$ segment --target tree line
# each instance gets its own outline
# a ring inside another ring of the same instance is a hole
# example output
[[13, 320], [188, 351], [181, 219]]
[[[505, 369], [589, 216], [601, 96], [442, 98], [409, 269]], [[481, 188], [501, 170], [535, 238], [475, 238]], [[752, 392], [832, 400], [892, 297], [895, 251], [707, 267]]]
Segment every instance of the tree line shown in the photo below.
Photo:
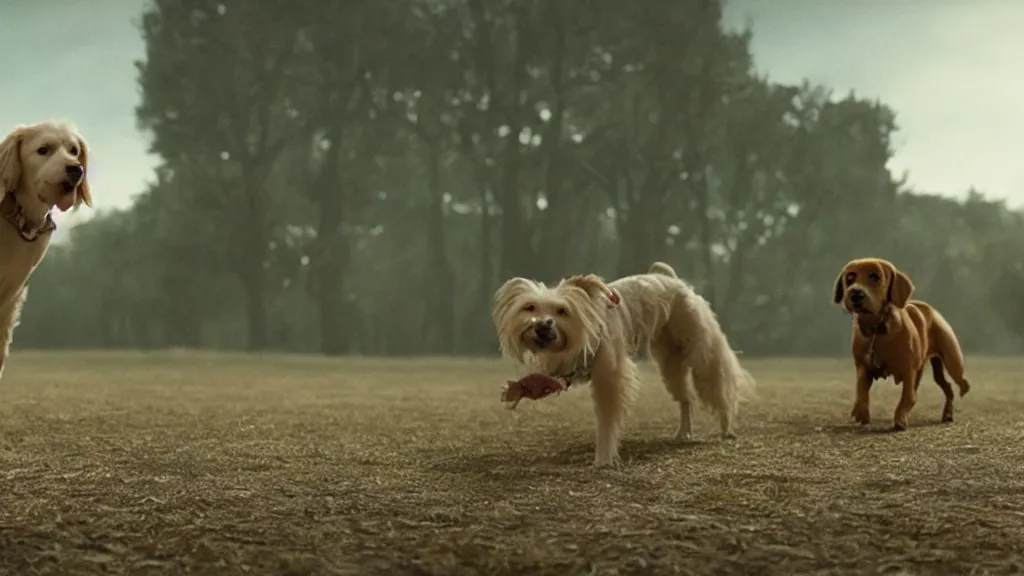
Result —
[[154, 0], [139, 21], [147, 52], [138, 66], [138, 122], [162, 164], [129, 208], [106, 211], [70, 231], [70, 242], [54, 246], [36, 273], [15, 344], [24, 347], [176, 347], [298, 351], [331, 354], [494, 354], [497, 348], [489, 313], [491, 295], [502, 280], [519, 275], [551, 281], [573, 273], [594, 272], [609, 278], [644, 271], [654, 259], [669, 262], [711, 302], [735, 347], [747, 354], [836, 354], [848, 350], [848, 318], [829, 304], [834, 277], [848, 258], [870, 255], [889, 258], [913, 277], [918, 293], [948, 316], [968, 351], [1003, 354], [1023, 348], [1024, 214], [972, 190], [963, 201], [913, 190], [889, 169], [898, 115], [881, 101], [834, 93], [826, 85], [777, 83], [753, 67], [750, 31], [726, 28], [720, 0], [626, 3], [607, 0], [414, 0], [278, 1]]

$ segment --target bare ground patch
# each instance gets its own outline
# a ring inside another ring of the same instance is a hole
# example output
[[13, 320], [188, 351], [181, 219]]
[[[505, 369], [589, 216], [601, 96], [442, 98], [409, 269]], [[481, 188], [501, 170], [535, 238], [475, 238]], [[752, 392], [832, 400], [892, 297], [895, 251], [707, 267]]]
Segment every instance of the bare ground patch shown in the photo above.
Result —
[[627, 465], [617, 470], [592, 469], [592, 419], [586, 387], [509, 412], [498, 403], [498, 387], [512, 371], [506, 363], [450, 360], [331, 360], [297, 357], [252, 357], [195, 353], [126, 354], [49, 354], [16, 352], [0, 386], [0, 574], [555, 574], [1008, 574], [1024, 572], [1024, 388], [1019, 381], [1024, 361], [968, 359], [973, 390], [959, 405], [955, 424], [939, 425], [942, 393], [926, 379], [908, 433], [887, 433], [898, 390], [889, 382], [875, 384], [871, 427], [848, 425], [853, 389], [850, 361], [745, 361], [759, 381], [759, 400], [744, 407], [737, 441], [720, 442], [710, 417], [699, 418], [695, 443], [672, 443], [675, 409], [650, 368], [622, 450]]

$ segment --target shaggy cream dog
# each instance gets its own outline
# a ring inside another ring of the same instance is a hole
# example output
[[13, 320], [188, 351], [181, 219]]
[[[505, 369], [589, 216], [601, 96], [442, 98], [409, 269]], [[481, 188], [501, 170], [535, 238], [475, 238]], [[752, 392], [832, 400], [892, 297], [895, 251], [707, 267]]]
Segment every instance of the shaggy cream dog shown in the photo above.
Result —
[[679, 426], [675, 437], [685, 441], [692, 433], [692, 398], [719, 416], [722, 437], [734, 438], [732, 427], [741, 399], [755, 386], [752, 376], [741, 366], [707, 301], [676, 275], [669, 265], [656, 261], [649, 273], [622, 278], [606, 285], [597, 275], [571, 276], [552, 288], [525, 278], [511, 278], [494, 295], [493, 317], [503, 355], [524, 363], [537, 371], [570, 383], [590, 381], [597, 423], [595, 464], [599, 466], [615, 465], [618, 460], [618, 445], [627, 410], [638, 389], [638, 369], [632, 358], [643, 346], [648, 346], [666, 387], [679, 406]]
[[14, 329], [27, 294], [26, 281], [44, 256], [56, 226], [51, 215], [53, 207], [66, 211], [83, 203], [91, 207], [91, 197], [86, 177], [87, 147], [85, 142], [71, 125], [52, 122], [16, 127], [0, 144], [0, 214], [5, 222], [0, 222], [0, 377], [5, 366]]

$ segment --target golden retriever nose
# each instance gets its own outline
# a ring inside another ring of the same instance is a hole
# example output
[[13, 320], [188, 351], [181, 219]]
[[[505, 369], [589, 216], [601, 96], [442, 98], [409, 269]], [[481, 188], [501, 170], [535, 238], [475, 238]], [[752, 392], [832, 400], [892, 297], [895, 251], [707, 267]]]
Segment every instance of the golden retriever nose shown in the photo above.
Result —
[[74, 182], [76, 182], [82, 178], [84, 174], [84, 168], [80, 165], [68, 165], [65, 170], [67, 177]]
[[856, 288], [852, 288], [849, 293], [851, 301], [855, 303], [863, 301], [866, 295], [863, 290]]

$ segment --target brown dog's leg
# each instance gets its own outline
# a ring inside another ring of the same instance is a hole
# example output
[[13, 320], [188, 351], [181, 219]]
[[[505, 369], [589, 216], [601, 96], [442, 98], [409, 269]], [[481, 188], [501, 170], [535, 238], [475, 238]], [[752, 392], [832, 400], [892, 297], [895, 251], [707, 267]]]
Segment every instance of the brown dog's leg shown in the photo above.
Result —
[[901, 431], [908, 429], [908, 420], [909, 414], [916, 403], [916, 388], [921, 376], [921, 371], [919, 370], [913, 373], [900, 375], [896, 377], [898, 383], [902, 384], [902, 392], [901, 397], [894, 414], [894, 430]]
[[865, 425], [870, 422], [870, 414], [869, 393], [872, 382], [871, 377], [866, 367], [858, 365], [857, 370], [856, 397], [855, 403], [851, 412], [851, 415], [858, 424]]
[[933, 356], [930, 360], [934, 380], [944, 393], [945, 401], [942, 413], [942, 422], [952, 422], [954, 411], [954, 393], [951, 385], [945, 378], [941, 359]]
[[[940, 330], [932, 336], [935, 340], [935, 347], [943, 365], [958, 387], [960, 396], [965, 396], [969, 391], [971, 387], [964, 375], [965, 370], [963, 353], [954, 334], [945, 330]], [[934, 368], [936, 359], [931, 360]]]

